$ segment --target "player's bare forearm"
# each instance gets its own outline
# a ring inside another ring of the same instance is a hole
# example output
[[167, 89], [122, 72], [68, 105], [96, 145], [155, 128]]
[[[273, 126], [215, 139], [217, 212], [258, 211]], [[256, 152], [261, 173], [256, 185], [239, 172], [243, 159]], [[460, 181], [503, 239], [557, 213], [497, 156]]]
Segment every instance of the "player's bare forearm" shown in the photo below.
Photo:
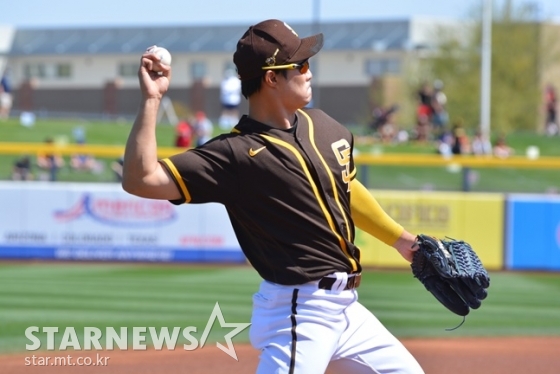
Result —
[[160, 98], [149, 98], [143, 100], [140, 107], [126, 144], [123, 167], [123, 176], [122, 185], [124, 190], [134, 195], [148, 198], [173, 200], [181, 197], [180, 193], [171, 178], [158, 162], [156, 132], [157, 114], [160, 102]]
[[146, 177], [153, 173], [156, 168], [158, 163], [157, 154], [157, 144], [155, 132], [155, 128], [157, 120], [157, 112], [161, 100], [154, 98], [144, 99], [140, 106], [137, 116], [133, 125], [126, 144], [123, 168], [123, 188], [129, 192], [134, 193], [134, 187]]
[[393, 246], [401, 255], [404, 258], [409, 262], [412, 262], [413, 254], [417, 250], [416, 241], [416, 236], [409, 232], [405, 230], [398, 239]]

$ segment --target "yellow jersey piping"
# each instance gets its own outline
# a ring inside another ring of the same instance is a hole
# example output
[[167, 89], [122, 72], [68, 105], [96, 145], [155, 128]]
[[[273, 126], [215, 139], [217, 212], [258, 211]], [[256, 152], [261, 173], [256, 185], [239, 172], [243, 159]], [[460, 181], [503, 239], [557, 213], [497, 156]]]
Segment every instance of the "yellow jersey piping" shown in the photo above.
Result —
[[191, 200], [191, 196], [182, 178], [181, 177], [179, 172], [173, 163], [167, 158], [160, 160], [166, 165], [170, 171], [172, 173], [173, 177], [179, 186], [182, 193], [185, 199], [185, 203], [189, 203]]
[[354, 272], [358, 269], [355, 259], [349, 254], [345, 241], [337, 231], [335, 227], [333, 219], [328, 211], [324, 202], [320, 195], [317, 187], [300, 153], [290, 144], [275, 138], [268, 135], [260, 134], [264, 138], [273, 143], [277, 144], [286, 148], [293, 153], [299, 162], [310, 184], [314, 194], [320, 207], [323, 212], [331, 230], [336, 236], [343, 251], [351, 263]]
[[331, 182], [334, 194], [334, 198], [340, 210], [345, 222], [347, 230], [347, 237], [350, 242], [352, 240], [351, 233], [347, 218], [341, 206], [335, 181], [333, 176], [328, 165], [319, 151], [315, 143], [314, 138], [314, 127], [312, 119], [310, 118], [308, 114], [301, 110], [300, 111], [307, 119], [309, 123], [309, 131], [310, 141], [317, 154], [319, 158], [323, 164]]

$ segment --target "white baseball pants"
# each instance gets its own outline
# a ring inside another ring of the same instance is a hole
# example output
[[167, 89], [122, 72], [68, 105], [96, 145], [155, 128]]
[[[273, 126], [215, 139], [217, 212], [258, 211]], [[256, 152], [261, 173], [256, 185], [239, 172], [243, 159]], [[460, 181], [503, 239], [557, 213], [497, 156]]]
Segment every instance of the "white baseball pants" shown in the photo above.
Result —
[[337, 289], [331, 290], [318, 289], [318, 281], [296, 286], [285, 286], [263, 281], [258, 292], [253, 297], [253, 312], [250, 331], [250, 339], [253, 346], [261, 351], [257, 374], [324, 374], [328, 369], [328, 373], [360, 374], [364, 373], [421, 374], [423, 370], [415, 359], [408, 351], [378, 320], [373, 314], [357, 301], [358, 297], [356, 290], [345, 290], [347, 274], [336, 273], [340, 281], [334, 284]]

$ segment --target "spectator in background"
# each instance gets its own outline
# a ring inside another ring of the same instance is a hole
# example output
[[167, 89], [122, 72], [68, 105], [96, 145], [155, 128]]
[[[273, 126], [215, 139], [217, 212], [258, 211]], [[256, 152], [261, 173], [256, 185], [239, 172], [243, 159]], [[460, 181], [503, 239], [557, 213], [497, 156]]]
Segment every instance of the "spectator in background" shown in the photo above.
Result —
[[180, 148], [187, 148], [191, 147], [192, 139], [193, 135], [193, 131], [192, 127], [186, 119], [181, 119], [176, 126], [175, 138], [175, 142], [174, 146]]
[[[64, 166], [65, 162], [61, 155], [56, 153], [45, 152], [41, 152], [37, 154], [37, 166], [41, 169], [48, 172], [48, 174], [41, 173], [40, 179], [45, 180], [56, 181], [57, 177], [58, 170]], [[54, 139], [48, 136], [45, 140], [45, 144], [49, 146], [54, 145]]]
[[13, 102], [12, 91], [11, 86], [8, 80], [7, 73], [4, 73], [0, 81], [0, 120], [4, 120], [9, 118], [9, 117]]
[[74, 142], [78, 144], [82, 144], [86, 142], [86, 132], [83, 126], [76, 126], [72, 131]]
[[433, 94], [431, 86], [425, 81], [421, 86], [417, 93], [418, 103], [416, 111], [416, 115], [415, 140], [424, 142], [430, 139], [432, 128], [432, 119], [433, 111], [432, 106]]
[[454, 125], [452, 133], [453, 133], [453, 142], [451, 150], [453, 155], [470, 154], [471, 150], [470, 140], [463, 126], [463, 122], [459, 120]]
[[387, 108], [381, 107], [377, 107], [372, 111], [372, 115], [373, 119], [369, 126], [375, 132], [381, 133], [382, 128], [385, 124], [394, 122], [394, 113], [398, 111], [399, 107], [396, 103]]
[[498, 137], [493, 148], [493, 153], [495, 157], [502, 158], [502, 159], [507, 158], [514, 154], [514, 149], [507, 145], [506, 141], [505, 136], [501, 136], [499, 137]]
[[213, 126], [212, 122], [208, 119], [203, 111], [196, 112], [195, 119], [193, 125], [196, 138], [196, 147], [200, 146], [206, 143], [212, 137], [213, 133]]
[[483, 155], [492, 155], [492, 146], [490, 141], [487, 136], [486, 136], [479, 130], [477, 130], [474, 137], [471, 146], [472, 155], [473, 154], [478, 156]]
[[[97, 161], [93, 155], [83, 153], [79, 152], [71, 155], [70, 160], [70, 166], [73, 170], [78, 171], [84, 171], [98, 173], [102, 172], [103, 168], [102, 164], [98, 161]], [[78, 143], [79, 146], [83, 146], [84, 143]]]
[[227, 69], [225, 72], [224, 78], [221, 83], [220, 88], [220, 97], [222, 109], [221, 115], [219, 119], [219, 127], [224, 130], [229, 130], [236, 125], [239, 119], [239, 106], [241, 102], [241, 82], [237, 75], [233, 69]]
[[116, 181], [120, 183], [123, 179], [123, 170], [124, 156], [121, 156], [120, 158], [116, 160], [111, 163], [111, 168], [113, 171], [115, 175]]
[[31, 161], [29, 156], [26, 155], [21, 158], [15, 161], [12, 171], [12, 180], [19, 181], [26, 181], [33, 180], [34, 177], [31, 170]]
[[446, 108], [447, 101], [447, 97], [443, 90], [443, 82], [440, 80], [435, 80], [433, 85], [434, 89], [431, 101], [432, 111], [432, 122], [435, 128], [438, 133], [442, 131], [449, 121], [449, 117]]
[[455, 138], [451, 130], [446, 127], [441, 132], [438, 138], [437, 149], [438, 153], [446, 157], [452, 156], [452, 149], [455, 139]]
[[418, 105], [425, 108], [420, 110], [431, 118], [431, 109], [433, 97], [433, 92], [431, 86], [427, 82], [423, 82], [418, 92]]
[[395, 120], [394, 111], [386, 114], [386, 120], [384, 124], [380, 127], [379, 132], [381, 139], [382, 143], [391, 143], [394, 141], [397, 134], [397, 126]]
[[[97, 160], [95, 158], [93, 155], [81, 152], [77, 152], [70, 156], [70, 166], [72, 170], [79, 171], [85, 171], [90, 172], [99, 173], [103, 171], [103, 164]], [[86, 131], [82, 126], [78, 126], [73, 129], [73, 134], [74, 140], [77, 146], [81, 148], [85, 145], [86, 141]]]
[[547, 84], [545, 91], [545, 107], [546, 115], [545, 126], [547, 135], [551, 136], [560, 134], [560, 129], [557, 120], [557, 96], [555, 88], [552, 84]]
[[415, 131], [415, 135], [414, 139], [421, 142], [424, 142], [429, 140], [431, 136], [431, 132], [432, 126], [429, 115], [422, 111], [423, 106], [420, 106], [417, 115], [417, 121]]

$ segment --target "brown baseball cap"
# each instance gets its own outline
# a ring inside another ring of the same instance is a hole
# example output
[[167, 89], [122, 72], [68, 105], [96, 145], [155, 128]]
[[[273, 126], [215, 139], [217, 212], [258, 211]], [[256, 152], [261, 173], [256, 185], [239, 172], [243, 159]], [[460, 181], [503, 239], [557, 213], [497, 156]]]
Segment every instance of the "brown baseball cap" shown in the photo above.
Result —
[[264, 73], [263, 67], [284, 65], [303, 61], [313, 56], [319, 52], [323, 45], [323, 33], [304, 38], [300, 38], [294, 30], [284, 22], [276, 19], [270, 19], [249, 27], [237, 44], [237, 48], [233, 58], [239, 76], [241, 80], [246, 80], [258, 77]]

